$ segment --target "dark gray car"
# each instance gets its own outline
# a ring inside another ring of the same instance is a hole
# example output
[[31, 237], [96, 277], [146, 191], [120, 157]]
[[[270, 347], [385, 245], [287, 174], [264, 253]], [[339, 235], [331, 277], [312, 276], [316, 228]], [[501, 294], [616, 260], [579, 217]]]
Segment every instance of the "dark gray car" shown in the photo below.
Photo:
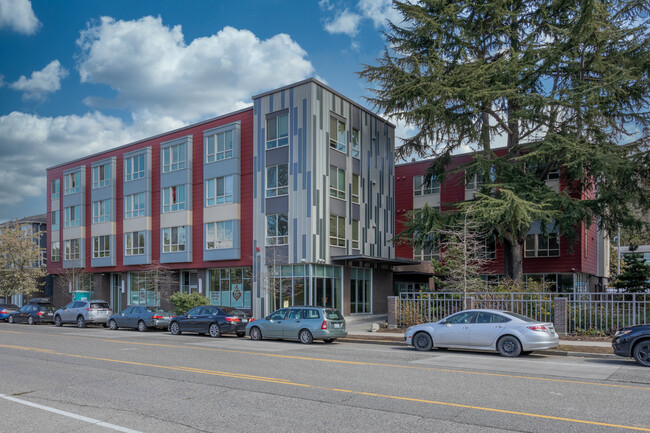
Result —
[[175, 316], [171, 313], [158, 306], [136, 306], [126, 307], [121, 313], [110, 316], [107, 322], [107, 326], [112, 330], [116, 330], [121, 327], [128, 328], [135, 328], [142, 332], [146, 331], [151, 328], [167, 329], [170, 319]]

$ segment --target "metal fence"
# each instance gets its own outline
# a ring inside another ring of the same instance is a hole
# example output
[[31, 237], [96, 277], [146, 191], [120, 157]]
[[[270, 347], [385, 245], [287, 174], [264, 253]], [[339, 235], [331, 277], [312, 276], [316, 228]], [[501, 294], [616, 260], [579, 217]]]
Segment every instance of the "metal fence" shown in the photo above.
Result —
[[556, 322], [555, 299], [566, 298], [566, 310], [567, 330], [571, 333], [608, 333], [629, 325], [650, 323], [650, 294], [606, 293], [573, 293], [483, 292], [467, 293], [464, 299], [462, 293], [454, 292], [401, 292], [399, 296], [399, 305], [397, 311], [398, 326], [408, 326], [418, 323], [436, 321], [456, 312], [469, 308], [485, 308], [512, 311], [543, 322]]

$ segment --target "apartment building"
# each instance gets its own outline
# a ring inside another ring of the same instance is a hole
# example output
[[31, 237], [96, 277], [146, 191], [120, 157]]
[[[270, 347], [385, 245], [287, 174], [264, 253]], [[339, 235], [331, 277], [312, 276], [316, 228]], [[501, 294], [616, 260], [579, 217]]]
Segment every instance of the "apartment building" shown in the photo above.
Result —
[[80, 296], [110, 300], [114, 311], [133, 304], [167, 304], [170, 293], [163, 290], [152, 275], [163, 272], [173, 275], [171, 291], [196, 292], [206, 295], [213, 304], [249, 309], [259, 317], [280, 306], [310, 304], [337, 307], [346, 314], [386, 312], [386, 296], [392, 294], [392, 266], [414, 262], [396, 258], [391, 240], [394, 235], [394, 126], [318, 81], [310, 79], [253, 97], [252, 107], [47, 169], [49, 273], [68, 284], [58, 284], [54, 291], [54, 304], [61, 304]]

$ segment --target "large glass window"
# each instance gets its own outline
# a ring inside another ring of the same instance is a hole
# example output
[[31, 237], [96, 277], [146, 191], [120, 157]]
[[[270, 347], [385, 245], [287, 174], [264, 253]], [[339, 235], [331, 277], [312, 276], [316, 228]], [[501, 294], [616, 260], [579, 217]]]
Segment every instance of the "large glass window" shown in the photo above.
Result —
[[101, 236], [92, 237], [92, 250], [93, 258], [99, 258], [110, 257], [110, 236], [106, 235]]
[[347, 144], [346, 135], [346, 126], [344, 122], [336, 118], [332, 117], [330, 119], [330, 147], [339, 151], [346, 153]]
[[224, 221], [209, 223], [206, 224], [206, 249], [216, 249], [233, 248], [233, 221], [229, 221]]
[[64, 241], [64, 260], [76, 260], [80, 258], [80, 239], [71, 239]]
[[124, 201], [125, 215], [125, 219], [133, 218], [145, 215], [146, 205], [145, 198], [146, 196], [144, 192], [126, 196]]
[[125, 181], [129, 181], [144, 178], [145, 174], [145, 155], [143, 154], [125, 158], [124, 163]]
[[270, 303], [271, 310], [297, 305], [307, 305], [309, 302], [309, 267], [304, 265], [284, 265], [280, 266], [268, 266]]
[[111, 164], [105, 164], [104, 165], [96, 166], [92, 168], [92, 187], [97, 188], [106, 186], [110, 185], [111, 175]]
[[80, 192], [81, 180], [81, 174], [79, 171], [74, 173], [68, 174], [64, 176], [64, 194], [67, 195]]
[[352, 178], [352, 202], [358, 204], [359, 202], [359, 198], [360, 180], [359, 176], [353, 173]]
[[267, 246], [278, 245], [288, 245], [288, 219], [287, 214], [275, 214], [273, 215], [267, 215], [267, 227], [266, 244]]
[[557, 233], [550, 233], [546, 234], [531, 234], [527, 235], [525, 245], [525, 257], [547, 257], [558, 256], [560, 255], [559, 236]]
[[145, 253], [145, 233], [146, 232], [142, 231], [135, 232], [125, 233], [125, 255], [128, 256], [137, 255], [141, 255]]
[[51, 181], [51, 199], [54, 200], [59, 198], [60, 196], [60, 179], [55, 179]]
[[341, 169], [334, 166], [330, 166], [330, 196], [344, 200], [346, 198], [345, 185], [345, 170]]
[[359, 159], [360, 157], [360, 131], [357, 129], [352, 128], [351, 141], [351, 153], [353, 157]]
[[355, 249], [359, 249], [360, 245], [360, 221], [358, 220], [352, 220], [352, 248]]
[[185, 209], [185, 203], [186, 199], [185, 194], [185, 185], [178, 185], [163, 189], [163, 213], [177, 211]]
[[330, 246], [346, 247], [345, 230], [345, 217], [330, 215]]
[[206, 163], [208, 163], [225, 159], [232, 158], [233, 154], [233, 130], [211, 135], [205, 137], [206, 159]]
[[352, 313], [371, 313], [372, 286], [371, 279], [372, 269], [362, 268], [350, 268], [350, 282], [351, 286], [350, 291], [350, 308]]
[[64, 228], [75, 227], [81, 225], [81, 204], [76, 206], [72, 206], [64, 208], [65, 216], [64, 224]]
[[92, 203], [93, 213], [93, 223], [97, 223], [110, 221], [110, 200], [103, 200], [97, 201]]
[[213, 206], [219, 204], [232, 203], [233, 199], [233, 176], [225, 176], [222, 177], [210, 179], [206, 181], [206, 206]]
[[238, 308], [250, 309], [252, 305], [251, 301], [252, 297], [252, 270], [249, 268], [223, 268], [209, 270], [209, 283], [206, 295], [212, 305], [227, 306]]
[[272, 149], [274, 148], [288, 145], [288, 114], [284, 114], [272, 117], [267, 119], [267, 128], [266, 133], [267, 137], [266, 144], [266, 149]]
[[185, 142], [180, 144], [166, 147], [161, 150], [163, 163], [163, 173], [184, 169], [186, 168], [186, 146]]
[[156, 290], [156, 286], [153, 275], [147, 272], [131, 272], [128, 274], [129, 302], [130, 305], [160, 305], [160, 291]]
[[178, 227], [174, 227], [166, 228], [162, 229], [163, 237], [163, 253], [172, 252], [181, 252], [186, 250], [186, 226], [180, 226]]
[[288, 168], [288, 164], [279, 164], [281, 165], [271, 166], [266, 168], [266, 197], [270, 197], [283, 196], [288, 194], [288, 181], [289, 175]]
[[58, 241], [53, 241], [51, 244], [51, 256], [50, 260], [53, 262], [56, 262], [60, 260], [60, 242]]
[[56, 210], [51, 212], [51, 229], [52, 231], [56, 230], [59, 230], [60, 226], [60, 211]]
[[436, 194], [440, 194], [440, 184], [438, 180], [433, 176], [425, 176], [419, 175], [413, 177], [414, 183], [414, 196], [418, 196]]

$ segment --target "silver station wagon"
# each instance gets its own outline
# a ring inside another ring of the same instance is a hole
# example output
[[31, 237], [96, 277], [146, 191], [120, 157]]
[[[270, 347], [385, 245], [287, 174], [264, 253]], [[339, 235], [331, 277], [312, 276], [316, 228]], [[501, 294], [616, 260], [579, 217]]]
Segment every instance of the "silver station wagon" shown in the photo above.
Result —
[[275, 311], [265, 318], [249, 322], [246, 328], [246, 334], [253, 340], [260, 340], [264, 338], [269, 338], [299, 340], [302, 344], [310, 344], [316, 338], [330, 344], [338, 338], [343, 338], [347, 336], [346, 322], [339, 310], [331, 308], [311, 306], [293, 306]]

